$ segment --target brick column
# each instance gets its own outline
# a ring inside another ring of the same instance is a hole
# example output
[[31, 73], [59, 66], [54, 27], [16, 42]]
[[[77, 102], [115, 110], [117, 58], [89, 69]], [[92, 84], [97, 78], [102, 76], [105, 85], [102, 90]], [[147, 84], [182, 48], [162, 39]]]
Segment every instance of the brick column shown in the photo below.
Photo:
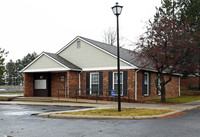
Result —
[[34, 95], [34, 82], [33, 73], [24, 73], [24, 97], [33, 97]]

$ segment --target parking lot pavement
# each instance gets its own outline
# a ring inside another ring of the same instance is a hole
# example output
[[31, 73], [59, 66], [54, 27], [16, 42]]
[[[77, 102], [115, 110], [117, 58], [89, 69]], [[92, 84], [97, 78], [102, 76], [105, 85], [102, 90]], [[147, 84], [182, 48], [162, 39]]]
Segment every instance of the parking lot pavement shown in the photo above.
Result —
[[200, 109], [189, 111], [184, 115], [177, 117], [170, 118], [166, 119], [162, 119], [134, 120], [99, 120], [77, 119], [53, 119], [30, 116], [30, 113], [35, 112], [39, 112], [58, 111], [77, 109], [73, 107], [41, 106], [12, 105], [0, 105], [0, 137], [12, 136], [15, 137], [69, 137], [67, 136], [74, 137], [103, 137], [101, 136], [108, 137], [125, 137], [123, 136], [130, 137], [181, 137], [199, 137], [200, 118], [199, 120]]
[[30, 105], [32, 106], [22, 105], [0, 105], [0, 116], [6, 116], [4, 115], [15, 116], [19, 116], [35, 114], [42, 113], [52, 112], [61, 111], [66, 111], [78, 109], [82, 109], [78, 107], [70, 107], [54, 106], [38, 106]]
[[[196, 108], [200, 106], [200, 101], [196, 101], [187, 103], [172, 105], [157, 104], [153, 104], [133, 103], [127, 103], [123, 102], [122, 105], [123, 108], [137, 108], [156, 109], [169, 109], [174, 111], [172, 112], [160, 115], [143, 116], [125, 117], [113, 117], [107, 116], [109, 117], [101, 116], [74, 116], [55, 114], [54, 111], [46, 111], [39, 112], [38, 116], [42, 117], [55, 118], [63, 118], [61, 119], [68, 118], [83, 118], [90, 119], [88, 118], [94, 119], [92, 118], [98, 119], [96, 118], [103, 119], [147, 119], [163, 117], [175, 114], [186, 110], [190, 110]], [[82, 107], [92, 109], [97, 109], [112, 108], [116, 108], [117, 106], [117, 102], [103, 101], [98, 101], [98, 103], [94, 103], [95, 101], [80, 99], [77, 101], [73, 99], [58, 100], [57, 98], [55, 101], [55, 98], [25, 98], [29, 100], [25, 101], [1, 101], [0, 104], [4, 104], [21, 105], [31, 105], [50, 106], [61, 106]], [[39, 100], [43, 102], [31, 102], [29, 101], [33, 99], [41, 99]], [[64, 111], [66, 110], [62, 110], [60, 111]]]

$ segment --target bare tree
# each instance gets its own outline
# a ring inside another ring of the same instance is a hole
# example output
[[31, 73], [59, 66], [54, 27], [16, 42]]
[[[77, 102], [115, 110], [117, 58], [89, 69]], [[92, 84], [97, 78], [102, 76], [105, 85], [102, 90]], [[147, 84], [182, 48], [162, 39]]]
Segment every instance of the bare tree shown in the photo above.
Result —
[[[185, 22], [181, 25], [179, 25], [176, 16], [172, 16], [168, 15], [169, 10], [165, 10], [168, 12], [166, 13], [161, 7], [155, 17], [154, 21], [150, 23], [149, 27], [147, 29], [146, 33], [141, 37], [139, 42], [138, 44], [138, 48], [140, 52], [138, 52], [140, 59], [144, 59], [143, 63], [144, 67], [150, 67], [155, 70], [157, 70], [158, 76], [156, 80], [160, 80], [161, 102], [166, 102], [166, 97], [165, 88], [166, 84], [172, 80], [172, 75], [178, 72], [176, 71], [180, 69], [183, 67], [180, 67], [183, 63], [185, 59], [186, 59], [191, 55], [198, 51], [197, 47], [198, 43], [197, 42], [194, 38], [193, 35], [199, 36], [199, 35], [195, 33], [193, 28], [189, 26], [189, 22]], [[167, 3], [167, 5], [170, 9], [170, 4], [174, 5], [172, 4], [174, 3]], [[163, 2], [170, 2], [170, 0], [167, 0]], [[167, 77], [163, 76], [167, 73]], [[190, 68], [195, 67], [190, 65]], [[173, 13], [173, 8], [172, 11]]]
[[103, 40], [103, 42], [113, 46], [114, 45], [116, 44], [117, 38], [117, 34], [115, 30], [113, 28], [109, 27], [108, 29], [104, 31]]

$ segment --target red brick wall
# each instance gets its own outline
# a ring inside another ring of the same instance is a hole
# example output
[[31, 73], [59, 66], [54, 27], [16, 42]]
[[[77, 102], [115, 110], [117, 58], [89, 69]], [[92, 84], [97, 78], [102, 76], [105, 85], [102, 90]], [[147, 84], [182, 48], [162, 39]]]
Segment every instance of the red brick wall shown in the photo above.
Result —
[[[51, 73], [51, 96], [53, 97], [57, 97], [58, 89], [64, 89], [66, 88], [65, 81], [66, 80], [67, 80], [67, 88], [70, 89], [79, 88], [79, 72], [81, 75], [81, 95], [86, 95], [86, 90], [85, 92], [86, 86], [86, 72], [68, 71], [66, 72], [59, 72]], [[157, 91], [154, 80], [155, 80], [157, 74], [151, 72], [151, 95], [147, 96], [143, 96], [142, 93], [142, 71], [138, 72], [137, 80], [138, 78], [137, 94], [138, 100], [147, 100], [151, 99], [160, 98], [160, 95], [157, 95]], [[135, 72], [134, 68], [129, 70], [120, 70], [123, 71], [127, 71], [127, 87], [128, 93], [127, 91], [128, 96], [125, 96], [121, 98], [126, 100], [129, 96], [129, 99], [134, 100], [135, 100]], [[179, 77], [177, 76], [173, 76], [172, 81], [167, 84], [166, 87], [166, 96], [169, 97], [177, 97], [179, 94]], [[24, 73], [24, 95], [27, 96], [33, 96], [34, 94], [34, 87], [33, 74], [29, 73]], [[103, 72], [103, 89], [108, 89], [108, 75], [109, 71], [116, 72], [116, 70], [105, 70], [101, 71], [89, 71], [92, 72]], [[61, 81], [61, 76], [65, 76], [65, 80]], [[67, 74], [67, 78], [66, 78], [66, 74]], [[106, 92], [104, 92], [105, 96]]]
[[75, 71], [68, 71], [67, 74], [68, 80], [67, 78], [68, 82], [68, 88], [71, 89], [78, 89], [79, 87], [79, 73], [81, 72]]
[[[138, 100], [147, 100], [159, 98], [162, 96], [158, 95], [157, 94], [157, 89], [155, 84], [155, 80], [157, 75], [157, 73], [155, 73], [151, 72], [151, 95], [145, 96], [142, 95], [142, 75], [143, 71], [139, 71], [138, 73], [137, 80], [138, 78], [137, 82], [138, 80], [137, 92]], [[179, 96], [179, 77], [177, 76], [172, 76], [172, 81], [171, 81], [167, 84], [165, 88], [166, 90], [166, 97], [168, 98], [175, 97]], [[165, 79], [167, 79], [167, 77], [169, 76], [165, 75]]]
[[166, 94], [167, 92], [166, 96], [167, 98], [178, 97], [179, 95], [179, 76], [173, 76], [172, 81], [169, 82], [166, 86]]
[[33, 97], [34, 95], [34, 83], [33, 74], [31, 73], [24, 73], [24, 96], [27, 97]]
[[76, 95], [77, 94], [78, 96], [79, 92], [79, 89], [78, 91], [79, 87], [79, 73], [81, 72], [75, 71], [68, 71], [67, 74], [67, 88], [70, 89], [66, 92], [68, 92], [68, 94], [72, 95]]
[[182, 76], [181, 81], [181, 88], [182, 90], [186, 90], [190, 89], [190, 86], [198, 86], [199, 84], [199, 77], [192, 76], [190, 77], [183, 78]]
[[[51, 96], [53, 97], [57, 97], [58, 93], [58, 89], [66, 89], [66, 81], [67, 79], [67, 89], [71, 89], [66, 91], [69, 95], [69, 92], [73, 92], [75, 90], [73, 89], [78, 89], [79, 87], [79, 72], [77, 71], [66, 71], [68, 72], [64, 72], [52, 73], [51, 76]], [[64, 76], [65, 78], [65, 80], [63, 81], [61, 81], [61, 76]], [[65, 91], [64, 90], [60, 90], [60, 93], [63, 94], [64, 94]], [[67, 78], [66, 79], [66, 74], [67, 74]]]
[[[127, 92], [127, 94], [130, 93], [129, 95], [132, 100], [134, 99], [134, 96], [135, 92], [134, 94], [135, 89], [134, 91], [135, 79], [135, 72], [134, 74], [135, 70], [133, 69], [129, 70], [120, 70], [123, 71], [127, 71], [127, 76], [128, 74], [127, 81], [127, 90], [131, 92]], [[116, 70], [103, 70], [101, 71], [89, 71], [90, 73], [95, 72], [103, 72], [103, 88], [104, 90], [108, 90], [108, 75], [109, 71], [116, 72], [118, 71]], [[81, 75], [81, 88], [85, 90], [83, 90], [81, 91], [81, 95], [86, 95], [86, 90], [85, 92], [86, 86], [86, 72], [82, 72]], [[106, 95], [106, 92], [102, 93], [105, 95]], [[125, 99], [129, 97], [124, 97], [126, 96], [122, 97], [125, 98]]]
[[[53, 97], [57, 97], [58, 93], [58, 89], [65, 89], [65, 84], [66, 76], [66, 72], [56, 72], [58, 73], [54, 72], [56, 73], [51, 73], [51, 96]], [[63, 81], [61, 81], [61, 76], [64, 76], [65, 78], [65, 80]]]

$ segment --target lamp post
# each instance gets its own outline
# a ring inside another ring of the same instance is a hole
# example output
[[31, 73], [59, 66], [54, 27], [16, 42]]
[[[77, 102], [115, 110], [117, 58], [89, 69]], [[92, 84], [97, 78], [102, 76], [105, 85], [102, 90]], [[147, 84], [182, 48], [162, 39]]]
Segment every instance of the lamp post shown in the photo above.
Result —
[[121, 111], [121, 100], [120, 95], [121, 97], [120, 92], [120, 57], [119, 42], [119, 22], [118, 17], [121, 13], [123, 6], [119, 6], [117, 2], [116, 5], [112, 7], [112, 9], [115, 16], [116, 14], [117, 20], [117, 63], [118, 77], [118, 111]]

